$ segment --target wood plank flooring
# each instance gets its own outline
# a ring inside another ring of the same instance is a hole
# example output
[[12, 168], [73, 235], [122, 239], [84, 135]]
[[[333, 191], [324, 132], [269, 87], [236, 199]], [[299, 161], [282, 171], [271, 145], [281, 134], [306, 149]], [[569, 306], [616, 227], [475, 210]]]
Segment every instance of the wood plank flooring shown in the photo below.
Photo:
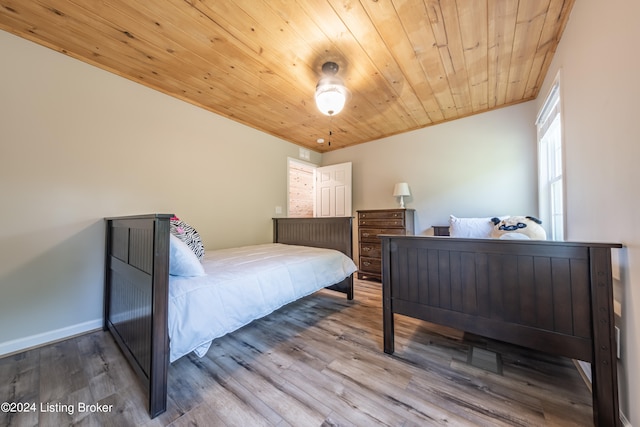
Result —
[[[146, 396], [109, 334], [99, 331], [0, 359], [0, 402], [35, 403], [24, 412], [0, 412], [0, 426], [373, 426], [377, 425], [404, 426], [452, 425], [459, 426], [584, 426], [592, 424], [591, 394], [571, 361], [472, 336], [464, 336], [459, 332], [400, 316], [396, 318], [396, 352], [392, 357], [382, 352], [382, 320], [380, 284], [356, 280], [355, 301], [348, 301], [340, 294], [325, 290], [289, 305], [266, 317], [215, 341], [205, 357], [185, 356], [169, 368], [168, 411], [151, 421], [146, 411]], [[502, 376], [467, 364], [467, 355], [471, 345], [502, 353]]]

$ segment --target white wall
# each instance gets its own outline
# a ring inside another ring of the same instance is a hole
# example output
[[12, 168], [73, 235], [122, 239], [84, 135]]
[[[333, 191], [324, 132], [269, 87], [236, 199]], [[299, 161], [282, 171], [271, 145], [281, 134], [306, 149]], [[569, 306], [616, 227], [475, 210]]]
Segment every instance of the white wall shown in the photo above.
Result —
[[[0, 201], [4, 220], [0, 234], [0, 354], [101, 326], [103, 290], [104, 217], [157, 212], [174, 213], [197, 228], [208, 249], [271, 241], [272, 237], [271, 219], [277, 206], [286, 207], [287, 156], [298, 157], [298, 147], [9, 34], [0, 30], [2, 62], [0, 69]], [[314, 161], [321, 161], [319, 153], [312, 153]]]
[[335, 151], [323, 154], [323, 165], [353, 161], [353, 209], [378, 209], [399, 207], [398, 201], [392, 196], [394, 183], [404, 181], [409, 183], [412, 196], [405, 199], [405, 207], [416, 209], [416, 234], [428, 234], [431, 225], [446, 225], [450, 214], [462, 217], [485, 217], [497, 215], [537, 215], [537, 203], [535, 102], [528, 102], [509, 107]]
[[[15, 347], [81, 331], [98, 324], [102, 316], [103, 216], [163, 211], [176, 213], [197, 227], [209, 248], [269, 240], [274, 206], [286, 206], [286, 156], [298, 157], [297, 147], [0, 31], [0, 51], [3, 55], [0, 71], [0, 201], [5, 221], [0, 234], [0, 354]], [[636, 125], [640, 90], [640, 58], [637, 54], [640, 30], [635, 21], [640, 14], [640, 3], [633, 0], [614, 0], [605, 7], [597, 0], [580, 0], [575, 6], [541, 94], [545, 94], [557, 71], [562, 70], [566, 157], [568, 239], [623, 242], [626, 248], [615, 256], [615, 271], [622, 308], [621, 404], [632, 424], [640, 425], [640, 377], [640, 229], [635, 221], [640, 212], [638, 192], [640, 147]], [[325, 154], [323, 164], [353, 161], [354, 210], [398, 206], [391, 194], [394, 182], [408, 181], [414, 194], [406, 206], [417, 209], [419, 234], [434, 224], [444, 224], [450, 212], [462, 216], [487, 216], [496, 214], [535, 213], [535, 132], [532, 121], [543, 97], [535, 101]], [[225, 185], [233, 179], [234, 191]]]
[[622, 242], [626, 248], [614, 254], [614, 272], [617, 279], [616, 298], [621, 301], [622, 356], [619, 366], [621, 408], [633, 426], [640, 426], [640, 346], [640, 225], [640, 200], [638, 186], [640, 179], [640, 140], [638, 136], [638, 118], [640, 94], [640, 56], [638, 52], [640, 33], [637, 18], [640, 14], [640, 2], [632, 0], [617, 0], [605, 3], [594, 0], [576, 1], [566, 29], [537, 103], [539, 108], [556, 74], [560, 71], [565, 145], [567, 236], [569, 240]]

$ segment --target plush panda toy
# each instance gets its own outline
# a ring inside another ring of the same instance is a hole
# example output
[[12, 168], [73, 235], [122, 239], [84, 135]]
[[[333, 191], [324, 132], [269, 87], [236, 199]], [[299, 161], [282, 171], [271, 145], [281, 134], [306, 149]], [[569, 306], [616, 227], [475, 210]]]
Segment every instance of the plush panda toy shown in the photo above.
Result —
[[542, 221], [532, 216], [512, 216], [502, 219], [495, 217], [491, 219], [494, 225], [491, 235], [492, 238], [509, 239], [521, 239], [546, 240], [546, 233], [544, 229], [541, 225]]

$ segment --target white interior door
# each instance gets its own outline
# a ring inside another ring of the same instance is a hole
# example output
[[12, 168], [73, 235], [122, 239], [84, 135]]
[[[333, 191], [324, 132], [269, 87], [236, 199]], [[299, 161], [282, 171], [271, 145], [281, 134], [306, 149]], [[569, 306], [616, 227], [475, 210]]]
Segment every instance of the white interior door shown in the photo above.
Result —
[[352, 162], [338, 164], [316, 168], [316, 208], [315, 217], [334, 217], [351, 216], [352, 204]]

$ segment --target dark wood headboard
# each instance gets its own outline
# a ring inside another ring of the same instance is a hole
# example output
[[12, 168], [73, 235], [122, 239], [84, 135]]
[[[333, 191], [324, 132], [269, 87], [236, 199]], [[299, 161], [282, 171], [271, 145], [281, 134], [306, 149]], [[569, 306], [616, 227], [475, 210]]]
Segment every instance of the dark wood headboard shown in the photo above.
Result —
[[332, 217], [330, 218], [273, 218], [274, 225], [273, 229], [274, 233], [274, 242], [296, 245], [300, 245], [334, 249], [342, 252], [352, 259], [352, 217]]

